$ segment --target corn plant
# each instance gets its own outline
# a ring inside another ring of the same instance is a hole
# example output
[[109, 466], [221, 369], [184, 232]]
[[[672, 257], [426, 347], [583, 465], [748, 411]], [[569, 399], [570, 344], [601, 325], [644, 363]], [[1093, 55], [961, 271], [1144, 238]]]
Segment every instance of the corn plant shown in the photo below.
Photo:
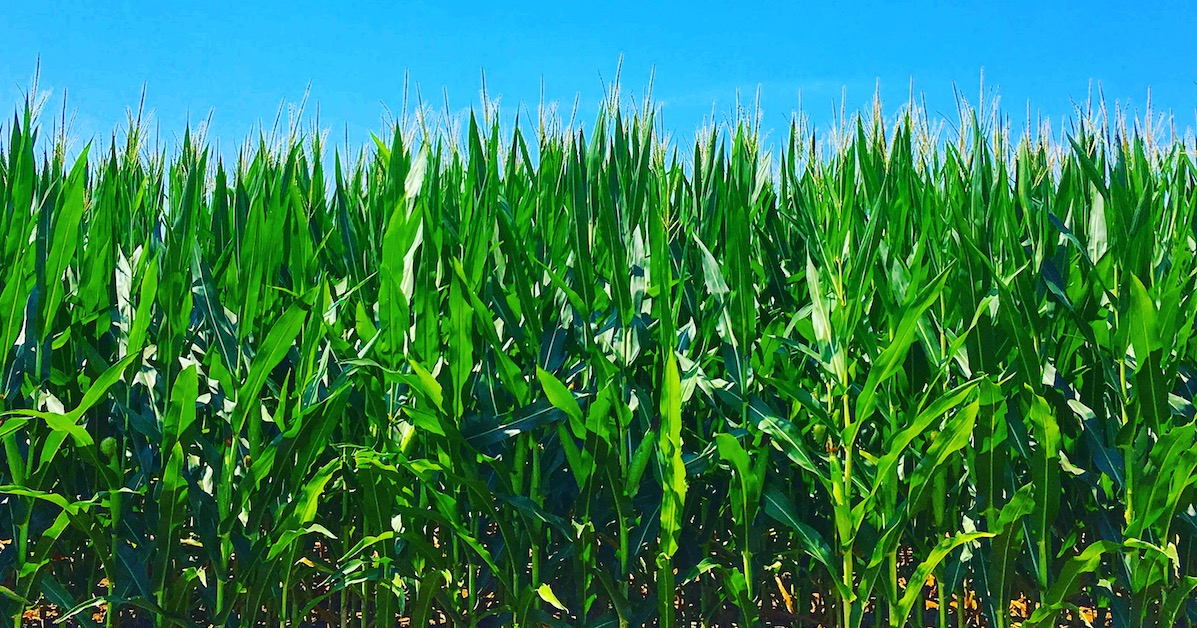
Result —
[[1197, 623], [1197, 444], [1194, 324], [1197, 319], [1197, 147], [1192, 139], [1104, 109], [1082, 111], [1067, 133], [1012, 136], [1000, 112], [963, 107], [953, 133], [913, 103], [887, 119], [880, 105], [817, 132], [799, 116], [779, 143], [768, 144], [757, 116], [737, 115], [680, 146], [663, 136], [657, 108], [625, 106], [613, 91], [589, 133], [542, 113], [536, 125], [502, 123], [496, 107], [437, 125], [422, 111], [353, 153], [299, 127], [249, 140], [231, 161], [187, 129], [174, 149], [151, 147], [139, 117], [104, 147], [42, 139], [35, 103], [27, 101], [4, 130], [0, 156], [0, 607], [11, 621], [46, 611], [83, 625], [118, 625], [133, 616], [164, 625], [429, 625], [676, 625], [680, 624], [965, 625], [969, 599], [989, 626], [1046, 625], [1070, 616], [1127, 627]]

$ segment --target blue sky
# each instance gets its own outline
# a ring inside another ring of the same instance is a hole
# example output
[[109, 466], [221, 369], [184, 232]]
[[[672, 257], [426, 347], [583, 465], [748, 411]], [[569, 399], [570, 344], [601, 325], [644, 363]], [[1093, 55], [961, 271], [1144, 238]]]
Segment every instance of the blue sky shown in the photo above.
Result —
[[580, 97], [580, 118], [589, 124], [622, 55], [624, 94], [640, 96], [655, 68], [654, 98], [662, 107], [664, 126], [677, 137], [689, 137], [713, 109], [726, 116], [739, 92], [745, 103], [761, 88], [765, 129], [782, 135], [801, 92], [803, 107], [818, 125], [829, 122], [845, 87], [849, 111], [867, 106], [878, 80], [887, 112], [905, 102], [911, 88], [924, 95], [932, 112], [955, 116], [953, 85], [976, 102], [983, 67], [987, 92], [1000, 94], [1002, 107], [1019, 126], [1029, 106], [1057, 121], [1087, 96], [1091, 80], [1101, 82], [1106, 97], [1142, 110], [1150, 87], [1155, 110], [1173, 110], [1180, 128], [1197, 126], [1197, 72], [1191, 34], [1197, 31], [1197, 2], [951, 2], [934, 0], [901, 2], [761, 2], [736, 5], [704, 2], [507, 3], [291, 2], [171, 2], [10, 0], [0, 14], [0, 112], [14, 112], [41, 56], [41, 88], [51, 90], [50, 109], [60, 112], [62, 92], [67, 90], [77, 138], [108, 137], [148, 85], [147, 103], [167, 140], [214, 109], [210, 135], [238, 144], [262, 122], [271, 124], [281, 102], [298, 103], [310, 83], [309, 114], [319, 105], [323, 127], [359, 146], [383, 126], [384, 105], [397, 113], [402, 105], [405, 70], [426, 100], [440, 109], [445, 89], [454, 111], [478, 104], [483, 69], [491, 97], [499, 97], [505, 121], [522, 102], [534, 113], [542, 91], [568, 115], [576, 96]]

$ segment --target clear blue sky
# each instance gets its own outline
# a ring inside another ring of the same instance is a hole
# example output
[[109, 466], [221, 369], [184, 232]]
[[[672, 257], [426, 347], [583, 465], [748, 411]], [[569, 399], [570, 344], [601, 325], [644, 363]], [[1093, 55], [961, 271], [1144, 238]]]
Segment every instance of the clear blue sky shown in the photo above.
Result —
[[500, 97], [505, 121], [524, 102], [534, 113], [543, 81], [546, 98], [560, 103], [565, 116], [579, 94], [582, 120], [590, 121], [622, 54], [624, 93], [640, 95], [655, 67], [655, 99], [663, 105], [664, 126], [678, 137], [689, 137], [715, 106], [726, 115], [739, 89], [746, 103], [761, 86], [765, 128], [782, 135], [801, 89], [803, 106], [816, 123], [827, 123], [845, 86], [849, 110], [868, 105], [878, 79], [887, 112], [905, 102], [912, 82], [933, 111], [954, 116], [953, 83], [975, 102], [981, 70], [1016, 124], [1025, 119], [1028, 104], [1056, 120], [1070, 113], [1073, 100], [1085, 100], [1091, 79], [1102, 83], [1106, 97], [1142, 109], [1150, 86], [1156, 110], [1172, 109], [1181, 128], [1197, 126], [1197, 87], [1197, 3], [1081, 1], [1039, 2], [763, 2], [738, 5], [702, 2], [511, 3], [287, 2], [173, 2], [9, 0], [0, 12], [0, 112], [11, 117], [41, 57], [41, 88], [52, 90], [51, 110], [60, 111], [62, 90], [67, 89], [77, 137], [108, 136], [138, 102], [143, 83], [148, 85], [147, 103], [167, 140], [215, 108], [211, 134], [237, 145], [263, 120], [269, 126], [281, 102], [299, 102], [310, 82], [309, 113], [319, 104], [323, 126], [358, 146], [382, 128], [383, 104], [397, 113], [402, 104], [404, 71], [438, 109], [446, 88], [453, 110], [477, 104], [482, 69], [492, 97]]

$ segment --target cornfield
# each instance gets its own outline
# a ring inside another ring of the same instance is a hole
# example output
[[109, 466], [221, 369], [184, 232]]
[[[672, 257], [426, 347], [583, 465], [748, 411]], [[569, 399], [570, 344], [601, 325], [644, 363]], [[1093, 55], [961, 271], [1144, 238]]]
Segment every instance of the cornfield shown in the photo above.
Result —
[[841, 120], [825, 135], [798, 118], [772, 149], [754, 116], [734, 116], [681, 147], [662, 135], [653, 105], [626, 107], [613, 95], [589, 132], [551, 120], [505, 128], [490, 108], [452, 126], [405, 121], [356, 154], [328, 147], [321, 132], [261, 136], [229, 163], [188, 130], [172, 151], [153, 147], [142, 124], [70, 158], [63, 140], [44, 141], [32, 102], [15, 113], [0, 148], [0, 607], [14, 624], [39, 618], [83, 625], [580, 625], [1039, 626], [1063, 623], [1121, 626], [1197, 625], [1197, 338], [1197, 152], [1193, 139], [1118, 112], [1084, 111], [1068, 135], [1012, 135], [1000, 115], [962, 107], [959, 124], [948, 127], [914, 105], [887, 119], [879, 108]]

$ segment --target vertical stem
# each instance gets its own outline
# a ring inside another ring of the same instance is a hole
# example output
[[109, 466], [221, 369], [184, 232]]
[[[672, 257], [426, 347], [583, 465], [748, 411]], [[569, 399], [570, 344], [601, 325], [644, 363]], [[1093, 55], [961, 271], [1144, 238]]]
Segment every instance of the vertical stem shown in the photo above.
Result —
[[[12, 498], [13, 507], [12, 512], [15, 529], [13, 533], [16, 550], [16, 563], [18, 570], [17, 583], [21, 586], [16, 590], [25, 594], [32, 586], [25, 584], [19, 574], [26, 561], [30, 555], [28, 551], [28, 532], [31, 520], [32, 510], [26, 499], [20, 499]], [[15, 433], [4, 437], [4, 449], [10, 472], [11, 481], [18, 486], [24, 486], [26, 481], [24, 460], [17, 445]], [[24, 609], [18, 606], [12, 626], [19, 626]]]
[[963, 581], [957, 593], [957, 606], [956, 610], [957, 616], [957, 628], [966, 628], [967, 624], [966, 607], [966, 597], [967, 593]]
[[[530, 480], [530, 499], [538, 506], [543, 507], [543, 497], [541, 493], [541, 452], [539, 444], [534, 440], [529, 440], [532, 451], [532, 468]], [[539, 551], [540, 543], [533, 543], [531, 573], [534, 586], [538, 586], [540, 579], [540, 556]], [[543, 531], [543, 527], [533, 521], [535, 537], [539, 537]], [[546, 539], [537, 539], [542, 542]]]
[[[629, 519], [623, 509], [623, 501], [621, 496], [617, 495], [613, 501], [616, 509], [616, 513], [619, 524], [619, 531], [618, 531], [620, 578], [625, 578], [629, 570], [628, 564], [630, 553], [629, 537], [632, 532], [633, 527]], [[613, 492], [621, 491], [620, 485], [612, 477], [611, 484]], [[625, 465], [620, 468], [627, 468]]]
[[340, 600], [339, 610], [340, 628], [348, 628], [349, 599], [347, 590], [346, 588], [342, 588], [339, 594]]
[[473, 624], [473, 616], [475, 604], [478, 594], [475, 588], [476, 587], [475, 570], [473, 567], [467, 567], [467, 577], [466, 590], [467, 594], [464, 599], [466, 606], [466, 613]]
[[368, 600], [366, 587], [366, 583], [364, 581], [361, 585], [361, 611], [360, 626], [364, 628], [372, 624], [368, 624]]
[[674, 598], [675, 592], [673, 568], [671, 559], [662, 553], [658, 555], [657, 561], [658, 569], [658, 603], [661, 628], [673, 628], [676, 623], [676, 612], [674, 608]]
[[[236, 586], [229, 590], [233, 551], [232, 541], [230, 535], [220, 535], [221, 548], [220, 557], [221, 567], [217, 583], [217, 608], [226, 618], [232, 616], [237, 592]], [[229, 426], [222, 458], [221, 469], [222, 481], [217, 489], [217, 507], [231, 509], [236, 479], [233, 471], [235, 462], [235, 452], [239, 437], [234, 428]]]
[[746, 533], [745, 538], [745, 548], [742, 552], [742, 567], [745, 579], [747, 596], [750, 600], [754, 598], [753, 576], [751, 566], [751, 553], [747, 548], [748, 535]]
[[382, 618], [378, 623], [382, 626], [392, 625], [396, 622], [395, 614], [393, 592], [391, 586], [393, 575], [389, 566], [382, 571], [382, 581], [385, 585], [375, 587], [376, 603], [376, 615]]
[[[900, 596], [898, 589], [897, 556], [897, 549], [890, 552], [887, 558], [889, 583], [891, 593], [894, 597], [895, 602]], [[888, 614], [888, 625], [895, 628], [899, 623], [896, 603], [887, 604]]]
[[280, 621], [280, 625], [284, 625], [283, 622], [291, 618], [288, 613], [290, 598], [289, 594], [290, 584], [290, 566], [295, 564], [295, 559], [296, 549], [294, 544], [291, 549], [286, 552], [288, 559], [286, 563], [288, 567], [280, 583], [281, 597], [279, 605]]
[[938, 616], [940, 628], [947, 628], [947, 622], [948, 602], [944, 582], [938, 573], [935, 578], [938, 597]]
[[[114, 560], [118, 555], [120, 541], [118, 532], [122, 515], [123, 505], [123, 493], [118, 491], [123, 481], [124, 443], [119, 443], [114, 454], [109, 461], [110, 467], [116, 479], [109, 487], [109, 498], [111, 522], [112, 522], [110, 555]], [[110, 602], [105, 618], [107, 626], [111, 628], [117, 625], [117, 616], [119, 608]], [[110, 574], [109, 581], [109, 591], [113, 590], [117, 584], [114, 580], [115, 574]]]
[[[846, 504], [852, 504], [852, 467], [854, 443], [854, 438], [851, 442], [845, 440], [840, 443], [844, 450], [843, 498]], [[854, 574], [853, 547], [855, 539], [844, 544], [842, 557], [843, 581], [849, 591], [854, 591]], [[845, 433], [850, 431], [852, 424], [852, 417], [850, 412], [848, 395], [845, 393], [842, 397], [842, 409]], [[857, 604], [863, 604], [863, 600], [855, 600], [850, 603], [844, 600], [843, 609], [843, 627], [847, 628], [851, 627], [851, 618], [852, 608]]]
[[[347, 541], [350, 537], [349, 504], [349, 490], [341, 490], [341, 534], [340, 539]], [[340, 628], [348, 628], [351, 599], [349, 594], [348, 587], [343, 587], [339, 593], [340, 603]], [[348, 414], [342, 412], [339, 425], [341, 438], [346, 442], [353, 442], [349, 439], [348, 430]], [[343, 464], [349, 464], [347, 450], [342, 450]], [[392, 389], [392, 399], [395, 391]]]

